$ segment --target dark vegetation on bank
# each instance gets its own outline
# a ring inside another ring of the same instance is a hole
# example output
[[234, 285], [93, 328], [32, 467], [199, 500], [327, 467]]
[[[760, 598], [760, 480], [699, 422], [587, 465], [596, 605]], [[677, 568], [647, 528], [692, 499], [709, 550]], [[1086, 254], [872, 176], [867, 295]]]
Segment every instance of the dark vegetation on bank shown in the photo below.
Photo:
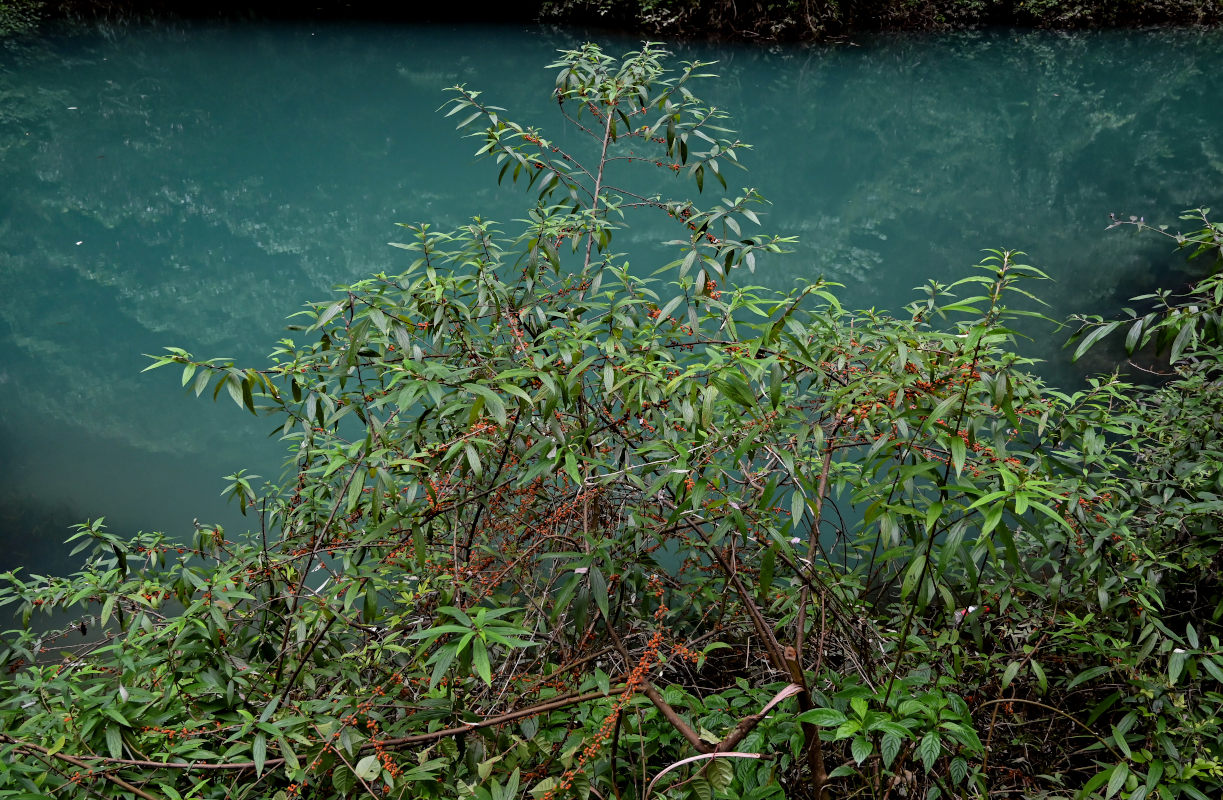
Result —
[[49, 20], [93, 20], [122, 21], [165, 18], [359, 20], [409, 22], [474, 22], [497, 23], [532, 21], [605, 27], [648, 36], [721, 38], [754, 41], [797, 40], [819, 41], [876, 31], [938, 31], [996, 25], [1049, 28], [1082, 28], [1160, 25], [1216, 24], [1223, 19], [1223, 0], [843, 0], [783, 0], [779, 2], [709, 0], [530, 0], [481, 6], [476, 14], [471, 6], [459, 3], [402, 4], [362, 1], [323, 0], [308, 3], [262, 2], [258, 0], [186, 0], [0, 0], [0, 32], [28, 31]]

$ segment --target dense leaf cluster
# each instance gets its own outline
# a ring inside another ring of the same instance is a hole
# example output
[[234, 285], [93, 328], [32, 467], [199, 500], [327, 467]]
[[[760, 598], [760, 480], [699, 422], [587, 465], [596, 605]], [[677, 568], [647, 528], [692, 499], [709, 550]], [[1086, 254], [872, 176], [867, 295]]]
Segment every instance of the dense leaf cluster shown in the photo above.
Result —
[[[3, 575], [0, 602], [22, 619], [0, 649], [0, 798], [67, 793], [107, 797], [633, 798], [1040, 797], [1210, 798], [1223, 786], [1219, 576], [1219, 278], [1149, 314], [1132, 314], [1134, 349], [1171, 340], [1168, 382], [1146, 391], [1111, 376], [1072, 394], [1047, 388], [1012, 349], [1014, 306], [1043, 275], [1012, 251], [994, 251], [967, 277], [949, 286], [931, 282], [901, 315], [847, 311], [822, 282], [786, 295], [750, 286], [740, 275], [787, 240], [755, 233], [757, 194], [749, 188], [709, 204], [637, 191], [641, 174], [727, 187], [724, 173], [745, 147], [692, 91], [703, 65], [668, 72], [654, 45], [617, 60], [588, 45], [558, 60], [555, 100], [569, 130], [556, 138], [513, 121], [474, 91], [456, 86], [447, 112], [479, 139], [479, 151], [536, 198], [512, 235], [480, 218], [453, 233], [407, 225], [404, 271], [370, 277], [307, 311], [261, 369], [169, 350], [152, 365], [181, 367], [182, 385], [269, 416], [292, 447], [288, 480], [266, 487], [244, 472], [229, 476], [231, 496], [253, 519], [241, 536], [202, 524], [190, 544], [147, 533], [128, 540], [91, 521], [73, 537], [92, 554], [85, 569], [67, 578]], [[678, 235], [657, 265], [632, 267], [610, 248], [634, 214], [669, 215]], [[1120, 326], [1084, 319], [1085, 346]]]

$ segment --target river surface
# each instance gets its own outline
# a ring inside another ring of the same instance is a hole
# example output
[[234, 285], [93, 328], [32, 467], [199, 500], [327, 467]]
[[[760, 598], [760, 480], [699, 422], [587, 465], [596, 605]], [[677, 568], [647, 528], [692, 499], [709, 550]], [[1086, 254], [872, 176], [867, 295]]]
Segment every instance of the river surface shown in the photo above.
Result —
[[[426, 221], [453, 228], [475, 215], [507, 221], [525, 216], [522, 190], [496, 184], [495, 172], [437, 111], [446, 86], [465, 82], [516, 118], [556, 129], [548, 64], [558, 49], [577, 46], [584, 33], [554, 29], [265, 25], [95, 28], [0, 43], [0, 570], [21, 566], [36, 572], [65, 568], [63, 540], [71, 523], [103, 515], [114, 531], [160, 530], [185, 539], [195, 519], [240, 527], [244, 521], [224, 505], [222, 476], [242, 468], [276, 479], [285, 453], [271, 426], [223, 401], [187, 397], [170, 369], [141, 374], [148, 354], [174, 344], [202, 357], [226, 356], [257, 366], [282, 335], [286, 317], [339, 284], [407, 265], [394, 223]], [[1110, 312], [1138, 291], [1186, 282], [1183, 260], [1163, 240], [1104, 231], [1109, 211], [1177, 224], [1180, 210], [1223, 200], [1222, 34], [1176, 30], [1080, 34], [998, 31], [949, 36], [878, 37], [826, 48], [673, 45], [678, 59], [718, 61], [700, 95], [733, 114], [733, 125], [757, 148], [744, 159], [751, 172], [727, 174], [732, 188], [754, 185], [772, 200], [764, 226], [801, 239], [795, 253], [763, 262], [751, 281], [782, 289], [821, 276], [844, 283], [843, 302], [853, 307], [899, 308], [926, 279], [956, 280], [991, 246], [1021, 249], [1057, 281], [1044, 291], [1058, 317], [1077, 311]], [[674, 232], [645, 225], [616, 243], [646, 267], [672, 260], [656, 243]], [[1034, 337], [1050, 378], [1064, 384], [1082, 379], [1058, 348], [1065, 335], [1045, 328]], [[635, 43], [602, 36], [605, 48], [618, 55]]]

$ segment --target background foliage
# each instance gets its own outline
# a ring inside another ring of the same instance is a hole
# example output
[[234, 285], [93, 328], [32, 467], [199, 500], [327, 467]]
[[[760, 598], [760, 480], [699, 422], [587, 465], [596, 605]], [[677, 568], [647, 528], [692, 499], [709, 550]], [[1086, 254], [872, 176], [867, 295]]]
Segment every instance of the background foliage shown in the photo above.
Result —
[[889, 0], [784, 0], [780, 2], [698, 2], [694, 0], [545, 0], [542, 16], [564, 20], [606, 20], [657, 34], [680, 35], [709, 34], [752, 39], [798, 39], [819, 40], [873, 30], [945, 30], [992, 25], [1015, 25], [1057, 28], [1106, 27], [1122, 25], [1217, 23], [1223, 14], [1223, 6], [1216, 0], [1165, 0], [1118, 3], [1099, 0]]
[[41, 0], [3, 0], [0, 4], [0, 36], [8, 36], [16, 34], [32, 32], [36, 28], [40, 20], [44, 9]]
[[867, 31], [934, 31], [999, 24], [1059, 28], [1130, 26], [1137, 24], [1219, 22], [1223, 8], [1216, 0], [1158, 0], [1154, 2], [1108, 2], [1100, 0], [895, 0], [891, 2], [867, 2], [860, 0], [786, 0], [779, 2], [700, 2], [693, 0], [549, 0], [544, 3], [544, 18], [603, 18], [656, 33], [710, 33], [756, 39], [823, 39]]
[[[288, 480], [273, 485], [238, 471], [228, 492], [253, 521], [244, 535], [201, 524], [192, 543], [111, 534], [100, 519], [81, 525], [73, 539], [92, 554], [85, 570], [66, 578], [4, 574], [0, 602], [22, 619], [0, 652], [0, 797], [34, 797], [67, 790], [107, 797], [618, 797], [1041, 797], [1210, 798], [1222, 788], [1219, 555], [1219, 326], [1223, 279], [1208, 277], [1186, 298], [1162, 293], [1120, 320], [1080, 319], [1076, 355], [1114, 332], [1163, 379], [1147, 390], [1109, 375], [1074, 393], [1048, 388], [1013, 351], [1013, 325], [1044, 277], [1015, 251], [993, 251], [961, 281], [927, 284], [903, 314], [847, 311], [823, 282], [786, 294], [748, 284], [757, 254], [781, 251], [789, 241], [756, 232], [758, 193], [728, 186], [743, 144], [694, 93], [703, 64], [669, 72], [656, 45], [616, 60], [590, 44], [553, 63], [562, 137], [513, 121], [469, 88], [455, 87], [446, 111], [532, 203], [511, 233], [479, 217], [453, 232], [405, 225], [406, 269], [361, 280], [303, 314], [260, 369], [170, 348], [151, 365], [180, 367], [182, 385], [268, 416], [292, 447]], [[657, 263], [631, 266], [612, 248], [636, 214], [669, 218], [677, 235]], [[1202, 209], [1177, 244], [1217, 255], [1220, 232]], [[639, 193], [640, 172], [674, 177], [674, 196]]]
[[[532, 0], [502, 3], [481, 11], [484, 22], [519, 22], [528, 20], [608, 26], [643, 34], [676, 37], [711, 36], [759, 41], [792, 40], [820, 41], [869, 31], [890, 30], [924, 31], [1010, 25], [1064, 29], [1163, 24], [1217, 24], [1223, 17], [1221, 0], [1151, 0], [1120, 2], [1091, 0], [755, 0], [748, 2], [693, 0]], [[439, 5], [404, 8], [369, 2], [316, 2], [308, 4], [269, 3], [252, 0], [214, 0], [210, 2], [151, 0], [6, 0], [0, 3], [0, 35], [31, 31], [40, 17], [121, 21], [173, 17], [215, 18], [368, 19], [412, 21], [470, 21], [469, 11], [462, 7]]]

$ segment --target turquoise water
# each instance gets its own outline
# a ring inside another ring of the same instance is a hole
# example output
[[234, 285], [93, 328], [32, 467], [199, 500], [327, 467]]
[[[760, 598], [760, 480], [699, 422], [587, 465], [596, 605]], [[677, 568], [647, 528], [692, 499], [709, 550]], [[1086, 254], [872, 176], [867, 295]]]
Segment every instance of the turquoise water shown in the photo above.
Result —
[[[0, 45], [0, 534], [0, 568], [59, 569], [68, 524], [104, 515], [114, 531], [159, 530], [186, 537], [194, 519], [242, 525], [220, 496], [223, 476], [242, 467], [274, 479], [284, 452], [271, 427], [229, 404], [188, 398], [170, 370], [142, 374], [146, 354], [174, 344], [203, 357], [228, 356], [256, 365], [283, 334], [284, 318], [334, 285], [406, 264], [404, 254], [385, 245], [403, 232], [392, 223], [426, 221], [452, 228], [475, 214], [508, 221], [523, 215], [524, 194], [496, 184], [494, 172], [437, 112], [445, 86], [465, 82], [521, 119], [554, 125], [548, 64], [557, 48], [576, 46], [582, 33], [524, 28], [243, 26], [90, 29]], [[752, 184], [772, 200], [765, 227], [801, 237], [795, 254], [765, 262], [751, 281], [783, 288], [820, 275], [843, 283], [846, 305], [896, 308], [927, 278], [954, 281], [989, 247], [1019, 248], [1055, 278], [1052, 314], [1112, 310], [1134, 292], [1189, 279], [1165, 242], [1104, 231], [1109, 211], [1175, 223], [1179, 210], [1216, 201], [1223, 183], [1223, 114], [1216, 83], [1223, 70], [1223, 35], [1196, 31], [1060, 34], [1000, 31], [940, 37], [882, 37], [824, 49], [675, 45], [678, 58], [719, 61], [702, 96], [731, 112], [743, 139], [755, 144], [747, 172], [727, 175], [733, 187]], [[672, 258], [654, 243], [673, 234], [647, 221], [617, 242], [646, 272]], [[1034, 330], [1052, 380], [1078, 380], [1058, 348], [1064, 335]], [[634, 43], [603, 38], [607, 50], [621, 53]]]

